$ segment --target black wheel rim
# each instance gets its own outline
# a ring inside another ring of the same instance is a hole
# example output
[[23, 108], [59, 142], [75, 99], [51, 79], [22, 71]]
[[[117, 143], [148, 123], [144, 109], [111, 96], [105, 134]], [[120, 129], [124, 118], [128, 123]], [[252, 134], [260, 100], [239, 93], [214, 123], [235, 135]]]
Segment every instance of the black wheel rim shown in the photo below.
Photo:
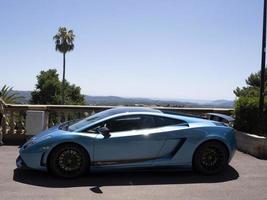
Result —
[[60, 171], [66, 173], [72, 172], [79, 171], [82, 165], [82, 156], [78, 151], [71, 149], [67, 149], [69, 150], [63, 150], [65, 151], [61, 152], [57, 158], [57, 166]]
[[201, 160], [200, 160], [202, 167], [203, 167], [208, 170], [212, 171], [216, 170], [221, 167], [224, 161], [224, 153], [219, 149], [215, 146], [211, 146], [206, 148], [205, 148], [202, 153]]

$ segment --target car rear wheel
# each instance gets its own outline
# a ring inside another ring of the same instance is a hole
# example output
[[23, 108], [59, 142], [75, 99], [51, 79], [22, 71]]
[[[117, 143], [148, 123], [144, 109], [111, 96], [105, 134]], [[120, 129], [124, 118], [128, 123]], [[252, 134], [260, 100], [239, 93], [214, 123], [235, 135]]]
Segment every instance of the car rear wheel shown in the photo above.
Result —
[[203, 144], [199, 147], [197, 149], [194, 156], [193, 161], [193, 166], [196, 171], [201, 173], [203, 174], [210, 175], [219, 173], [224, 170], [227, 165], [228, 165], [228, 151], [224, 145], [221, 142], [217, 141], [208, 141]]
[[74, 178], [82, 175], [88, 170], [89, 166], [89, 158], [87, 152], [81, 147], [79, 145], [70, 143], [71, 144], [63, 144], [55, 148], [52, 152], [49, 161], [49, 168], [52, 173], [58, 176], [65, 178]]

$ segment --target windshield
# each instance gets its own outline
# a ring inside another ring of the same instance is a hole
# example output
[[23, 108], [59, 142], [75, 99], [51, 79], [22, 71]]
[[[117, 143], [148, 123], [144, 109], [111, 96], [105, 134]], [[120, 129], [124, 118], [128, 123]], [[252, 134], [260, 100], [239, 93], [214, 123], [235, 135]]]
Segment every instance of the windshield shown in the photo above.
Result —
[[69, 130], [67, 131], [75, 131], [81, 128], [86, 127], [91, 124], [97, 121], [105, 118], [114, 114], [113, 109], [108, 109], [110, 110], [106, 110], [93, 115], [84, 119], [80, 120], [75, 123], [69, 125], [67, 129]]
[[65, 129], [69, 131], [76, 131], [84, 127], [85, 128], [89, 126], [91, 124], [98, 121], [110, 116], [121, 113], [130, 112], [146, 112], [161, 113], [161, 111], [148, 108], [129, 107], [118, 107], [114, 108], [103, 111], [91, 116], [81, 120], [77, 121], [74, 122], [76, 123], [69, 123], [67, 124]]

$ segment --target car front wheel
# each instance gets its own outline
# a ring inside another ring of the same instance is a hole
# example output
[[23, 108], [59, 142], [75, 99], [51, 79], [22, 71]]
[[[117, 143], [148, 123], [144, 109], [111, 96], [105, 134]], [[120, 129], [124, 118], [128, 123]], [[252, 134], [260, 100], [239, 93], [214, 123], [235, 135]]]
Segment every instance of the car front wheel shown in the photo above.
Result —
[[64, 144], [60, 145], [54, 149], [51, 153], [51, 155], [49, 161], [49, 168], [52, 173], [58, 176], [65, 178], [74, 178], [80, 176], [86, 172], [88, 170], [89, 166], [89, 158], [87, 152], [81, 147], [79, 145], [70, 143], [70, 144], [66, 143], [68, 144]]

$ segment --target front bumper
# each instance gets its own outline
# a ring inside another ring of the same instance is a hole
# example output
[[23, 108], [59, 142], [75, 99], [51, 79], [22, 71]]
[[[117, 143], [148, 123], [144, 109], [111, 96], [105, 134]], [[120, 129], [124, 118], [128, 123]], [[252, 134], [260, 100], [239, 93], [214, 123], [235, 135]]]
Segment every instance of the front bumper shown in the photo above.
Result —
[[45, 171], [47, 170], [46, 165], [44, 162], [45, 158], [44, 159], [45, 153], [46, 152], [39, 152], [33, 153], [25, 152], [26, 151], [21, 148], [19, 154], [19, 155], [16, 160], [16, 164], [17, 168], [28, 169], [33, 169]]
[[19, 155], [16, 160], [16, 164], [17, 168], [21, 168], [19, 169], [24, 168], [28, 168], [28, 167]]

